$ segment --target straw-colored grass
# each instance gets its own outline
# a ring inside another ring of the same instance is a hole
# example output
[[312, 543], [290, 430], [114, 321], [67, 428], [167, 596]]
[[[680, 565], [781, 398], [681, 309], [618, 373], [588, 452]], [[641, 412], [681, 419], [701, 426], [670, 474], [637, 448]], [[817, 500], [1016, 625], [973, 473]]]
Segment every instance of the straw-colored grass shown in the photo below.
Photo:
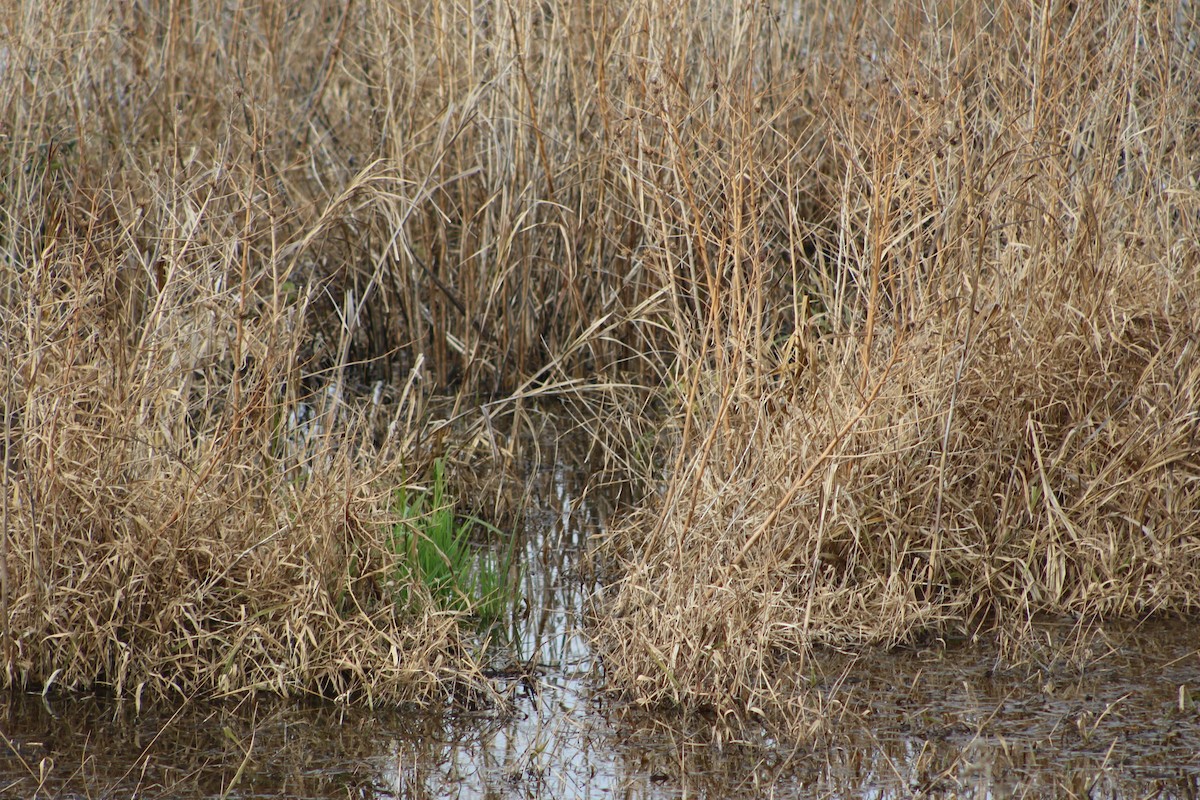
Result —
[[[529, 1], [484, 14], [452, 3], [324, 3], [19, 2], [0, 10], [0, 310], [3, 327], [3, 538], [0, 549], [3, 683], [8, 686], [91, 688], [156, 698], [266, 691], [386, 700], [426, 700], [482, 685], [461, 611], [395, 602], [394, 490], [439, 455], [506, 454], [502, 405], [480, 415], [477, 398], [603, 377], [630, 354], [610, 333], [648, 292], [638, 281], [618, 286], [604, 270], [611, 243], [575, 248], [588, 161], [572, 177], [561, 174], [572, 147], [560, 128], [577, 125], [576, 106], [550, 101], [563, 86], [538, 83], [573, 39]], [[439, 393], [452, 395], [454, 426], [425, 403]]]
[[644, 225], [662, 232], [644, 259], [679, 284], [676, 455], [662, 467], [663, 491], [615, 532], [610, 548], [623, 574], [601, 602], [596, 633], [612, 687], [642, 702], [733, 710], [802, 710], [804, 661], [815, 645], [887, 646], [992, 628], [1015, 642], [1037, 614], [1119, 617], [1200, 612], [1200, 304], [1200, 27], [1190, 5], [881, 3], [836, 16], [812, 2], [749, 29], [712, 19], [711, 36], [732, 27], [744, 61], [732, 76], [720, 74], [703, 55], [680, 48], [697, 68], [663, 83], [658, 119], [666, 133], [651, 164], [643, 149], [625, 153], [638, 196], [654, 199]]
[[392, 601], [394, 489], [443, 454], [480, 470], [510, 461], [529, 400], [560, 397], [608, 454], [605, 464], [643, 481], [649, 501], [615, 532], [595, 636], [611, 687], [640, 701], [735, 709], [793, 707], [792, 682], [812, 644], [892, 644], [990, 626], [1016, 638], [1035, 613], [1124, 616], [1196, 611], [1200, 556], [1197, 443], [1200, 39], [1194, 4], [967, 2], [551, 2], [149, 3], [13, 2], [0, 11], [0, 303], [4, 365], [3, 660], [6, 685], [102, 686], [155, 696], [270, 690], [387, 699], [442, 697], [451, 686], [481, 686], [465, 631], [452, 611], [418, 614]]

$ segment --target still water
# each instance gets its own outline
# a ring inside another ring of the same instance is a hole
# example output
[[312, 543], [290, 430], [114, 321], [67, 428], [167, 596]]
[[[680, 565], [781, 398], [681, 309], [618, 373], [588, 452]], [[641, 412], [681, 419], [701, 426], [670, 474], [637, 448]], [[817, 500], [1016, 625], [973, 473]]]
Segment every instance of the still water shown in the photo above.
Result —
[[132, 703], [92, 697], [0, 696], [0, 798], [453, 798], [914, 797], [1200, 797], [1200, 624], [1175, 622], [1093, 629], [1072, 649], [1056, 645], [1069, 632], [1052, 624], [1038, 630], [1047, 642], [1043, 659], [1034, 647], [1019, 667], [1003, 667], [993, 645], [983, 642], [859, 657], [825, 655], [819, 684], [842, 710], [826, 735], [801, 743], [775, 740], [765, 731], [746, 728], [733, 733], [712, 719], [642, 712], [601, 695], [579, 615], [595, 585], [580, 564], [589, 538], [602, 530], [611, 508], [605, 493], [589, 485], [585, 471], [560, 465], [536, 473], [524, 539], [528, 614], [522, 628], [520, 660], [538, 665], [531, 679], [495, 678], [507, 701], [476, 710], [452, 708], [420, 713], [336, 708], [327, 705], [277, 701], [136, 711]]

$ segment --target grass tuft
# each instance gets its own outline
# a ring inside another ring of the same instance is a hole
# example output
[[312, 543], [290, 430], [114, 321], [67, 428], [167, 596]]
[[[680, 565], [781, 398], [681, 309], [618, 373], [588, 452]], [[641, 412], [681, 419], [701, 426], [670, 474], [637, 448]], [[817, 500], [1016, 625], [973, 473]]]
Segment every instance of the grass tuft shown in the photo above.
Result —
[[447, 494], [444, 460], [436, 459], [433, 466], [432, 487], [426, 491], [397, 490], [396, 507], [399, 517], [392, 530], [391, 543], [400, 561], [395, 573], [398, 602], [419, 611], [422, 601], [428, 601], [435, 609], [461, 612], [485, 625], [497, 624], [515, 612], [520, 602], [520, 580], [511, 578], [514, 573], [512, 534], [505, 558], [474, 547], [471, 538], [472, 530], [479, 526], [503, 538], [503, 532], [474, 517], [460, 517]]
[[[1040, 614], [1086, 619], [1200, 614], [1200, 487], [1197, 334], [1200, 329], [1200, 187], [1196, 180], [1200, 142], [1200, 54], [1194, 10], [1104, 2], [1071, 5], [879, 3], [846, 14], [815, 1], [778, 14], [734, 11], [648, 28], [647, 45], [624, 60], [645, 66], [646, 94], [631, 89], [622, 108], [627, 133], [613, 157], [638, 200], [628, 211], [643, 232], [638, 262], [673, 289], [669, 320], [677, 359], [663, 378], [675, 400], [664, 433], [673, 443], [657, 474], [659, 492], [616, 528], [602, 553], [618, 574], [595, 618], [596, 641], [612, 689], [639, 702], [734, 712], [755, 707], [803, 721], [808, 693], [796, 681], [819, 648], [885, 647], [991, 631], [1016, 647]], [[737, 57], [701, 56], [708, 40]]]

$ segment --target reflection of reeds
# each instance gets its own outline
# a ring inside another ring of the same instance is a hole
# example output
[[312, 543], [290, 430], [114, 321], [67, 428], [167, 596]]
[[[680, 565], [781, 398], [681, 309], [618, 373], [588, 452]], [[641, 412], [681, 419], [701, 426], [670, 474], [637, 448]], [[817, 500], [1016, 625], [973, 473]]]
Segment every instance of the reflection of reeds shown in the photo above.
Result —
[[[1164, 625], [1112, 626], [1091, 641], [1106, 664], [1044, 665], [1036, 681], [1024, 670], [997, 670], [997, 648], [985, 642], [949, 653], [871, 654], [818, 665], [834, 668], [817, 682], [845, 702], [819, 735], [794, 748], [753, 723], [732, 732], [708, 715], [654, 714], [627, 703], [608, 704], [603, 719], [592, 711], [564, 717], [552, 686], [505, 714], [413, 713], [411, 709], [341, 709], [309, 703], [186, 704], [178, 710], [91, 698], [41, 698], [18, 694], [0, 695], [0, 744], [16, 755], [0, 762], [0, 782], [12, 796], [95, 794], [100, 786], [111, 796], [217, 796], [222, 793], [324, 797], [354, 788], [357, 797], [444, 797], [453, 793], [559, 797], [620, 786], [627, 794], [751, 798], [767, 795], [909, 797], [916, 791], [1000, 794], [1017, 786], [1041, 796], [1085, 795], [1100, 785], [1113, 797], [1186, 796], [1195, 781], [1194, 755], [1200, 735], [1190, 716], [1174, 712], [1176, 688], [1165, 676], [1187, 674], [1195, 653], [1177, 620]], [[1077, 728], [1081, 721], [1099, 726], [1086, 741]], [[841, 691], [833, 689], [838, 673], [853, 678]], [[1047, 642], [1059, 638], [1052, 628], [1038, 627]]]

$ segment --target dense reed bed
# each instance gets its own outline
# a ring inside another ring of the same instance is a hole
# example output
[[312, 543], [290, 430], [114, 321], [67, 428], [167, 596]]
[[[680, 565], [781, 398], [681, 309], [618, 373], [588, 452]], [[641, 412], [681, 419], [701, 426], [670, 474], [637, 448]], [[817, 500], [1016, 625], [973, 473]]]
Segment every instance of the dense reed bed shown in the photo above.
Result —
[[0, 11], [0, 287], [4, 356], [3, 660], [6, 685], [98, 686], [151, 697], [267, 691], [421, 701], [483, 686], [460, 614], [395, 603], [394, 488], [426, 479], [435, 456], [489, 471], [509, 460], [521, 410], [538, 398], [563, 399], [615, 471], [647, 488], [645, 507], [626, 518], [602, 553], [612, 576], [594, 623], [610, 686], [640, 701], [735, 709], [795, 706], [791, 682], [813, 644], [889, 645], [990, 626], [1016, 641], [1035, 613], [1126, 616], [1195, 611], [1200, 565], [1196, 364], [1200, 35], [1193, 5], [962, 3], [449, 2], [171, 3], [15, 3]]
[[707, 37], [743, 30], [734, 74], [708, 73], [714, 62], [688, 54], [694, 69], [666, 87], [666, 154], [649, 169], [634, 151], [625, 156], [643, 197], [662, 198], [646, 212], [644, 228], [663, 232], [645, 258], [667, 276], [691, 269], [670, 327], [679, 334], [677, 452], [664, 471], [663, 490], [614, 535], [622, 575], [601, 606], [598, 629], [610, 683], [642, 701], [719, 709], [802, 710], [806, 658], [816, 646], [886, 646], [988, 630], [1017, 645], [1037, 614], [1129, 618], [1200, 611], [1200, 339], [1200, 123], [1200, 32], [1193, 6], [998, 2], [858, 5], [854, 14], [827, 14], [812, 3], [748, 26], [706, 18]]
[[[3, 310], [4, 402], [3, 676], [6, 686], [106, 688], [123, 695], [185, 697], [261, 690], [383, 700], [428, 700], [483, 687], [460, 615], [431, 603], [408, 603], [392, 523], [408, 524], [411, 513], [394, 507], [397, 486], [428, 481], [433, 457], [505, 456], [504, 403], [480, 414], [480, 400], [567, 390], [631, 357], [609, 334], [646, 290], [611, 275], [610, 240], [580, 237], [582, 184], [597, 169], [573, 151], [574, 129], [590, 100], [565, 96], [563, 55], [585, 35], [580, 27], [568, 36], [533, 3], [484, 12], [451, 4], [301, 3], [229, 4], [27, 2], [0, 10], [0, 302]], [[586, 211], [596, 227], [606, 213]]]

